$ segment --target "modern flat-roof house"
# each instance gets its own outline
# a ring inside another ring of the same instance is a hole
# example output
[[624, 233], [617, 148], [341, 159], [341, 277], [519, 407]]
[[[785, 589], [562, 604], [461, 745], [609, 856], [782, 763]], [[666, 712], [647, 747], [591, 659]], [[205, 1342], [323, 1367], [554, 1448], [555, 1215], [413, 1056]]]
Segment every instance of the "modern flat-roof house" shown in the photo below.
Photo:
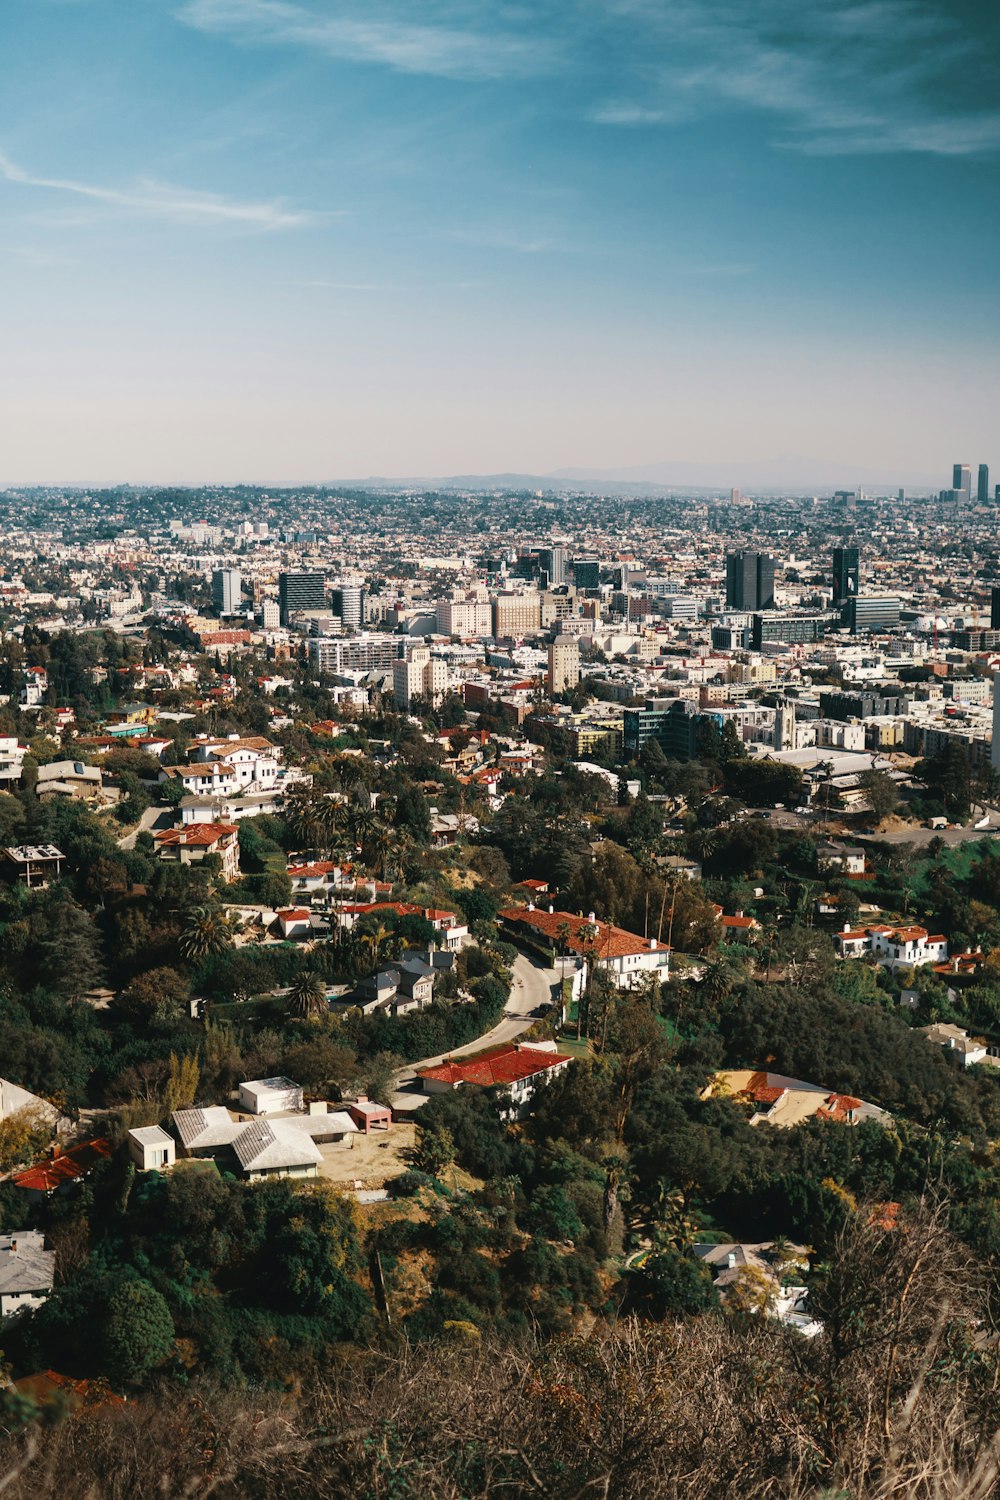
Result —
[[132, 1128], [128, 1133], [128, 1147], [130, 1159], [141, 1170], [167, 1170], [175, 1164], [176, 1150], [174, 1139], [159, 1126]]
[[389, 1131], [392, 1123], [392, 1111], [388, 1107], [380, 1105], [363, 1095], [359, 1095], [356, 1100], [348, 1102], [348, 1112], [366, 1136], [374, 1130], [382, 1128]]
[[287, 1112], [300, 1112], [303, 1108], [303, 1087], [283, 1076], [265, 1079], [248, 1081], [241, 1084], [239, 1090], [239, 1108], [256, 1116]]
[[234, 825], [215, 823], [195, 823], [184, 826], [165, 830], [154, 835], [159, 857], [165, 861], [188, 865], [199, 863], [210, 855], [218, 855], [222, 862], [222, 872], [225, 882], [233, 881], [239, 877], [239, 859], [238, 830]]
[[36, 846], [12, 846], [4, 849], [4, 856], [9, 871], [13, 873], [17, 881], [31, 888], [39, 888], [60, 877], [65, 857], [55, 845], [47, 844]]
[[41, 1306], [53, 1289], [56, 1253], [44, 1249], [44, 1234], [34, 1230], [22, 1230], [12, 1234], [0, 1236], [0, 1319], [17, 1316], [26, 1311]]

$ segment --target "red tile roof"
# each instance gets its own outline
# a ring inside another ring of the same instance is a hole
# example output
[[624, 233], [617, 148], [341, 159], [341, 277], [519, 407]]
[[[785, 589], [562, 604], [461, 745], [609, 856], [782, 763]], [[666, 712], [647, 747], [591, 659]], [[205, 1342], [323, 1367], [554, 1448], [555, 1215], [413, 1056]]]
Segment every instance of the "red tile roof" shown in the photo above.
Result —
[[14, 1185], [25, 1189], [48, 1193], [62, 1185], [85, 1177], [100, 1161], [111, 1156], [111, 1147], [109, 1141], [103, 1138], [95, 1138], [34, 1165], [12, 1179]]
[[237, 835], [238, 831], [234, 825], [229, 825], [210, 823], [197, 823], [178, 828], [165, 830], [154, 835], [154, 840], [164, 846], [209, 847], [228, 835]]
[[845, 1121], [849, 1115], [862, 1107], [862, 1101], [852, 1096], [831, 1094], [820, 1107], [817, 1113], [831, 1118], [838, 1121]]
[[418, 1076], [452, 1084], [474, 1083], [484, 1087], [503, 1086], [547, 1071], [571, 1060], [569, 1056], [515, 1045], [494, 1048], [469, 1058], [448, 1060], [443, 1063], [420, 1071]]
[[[583, 956], [591, 952], [596, 960], [619, 958], [654, 951], [654, 940], [648, 940], [612, 924], [596, 921], [592, 923], [580, 915], [559, 911], [551, 912], [520, 906], [501, 910], [498, 914], [499, 918], [509, 923], [525, 926], [555, 943], [563, 940], [557, 933], [564, 923], [569, 927], [569, 934], [565, 939], [565, 947]], [[592, 947], [579, 934], [590, 926], [596, 929], [596, 937]], [[667, 944], [655, 944], [656, 948], [667, 951]]]

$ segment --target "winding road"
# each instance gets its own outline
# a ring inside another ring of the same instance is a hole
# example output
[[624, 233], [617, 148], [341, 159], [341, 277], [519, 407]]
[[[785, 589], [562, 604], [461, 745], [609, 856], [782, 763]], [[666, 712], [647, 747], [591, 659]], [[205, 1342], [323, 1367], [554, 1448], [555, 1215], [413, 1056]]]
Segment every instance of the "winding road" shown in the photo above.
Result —
[[447, 1053], [406, 1064], [396, 1073], [396, 1091], [392, 1100], [393, 1106], [408, 1111], [420, 1105], [428, 1096], [419, 1091], [416, 1079], [417, 1071], [440, 1063], [446, 1059], [475, 1053], [489, 1047], [512, 1041], [532, 1025], [540, 1008], [549, 1004], [558, 978], [556, 971], [545, 967], [525, 954], [519, 953], [514, 963], [511, 991], [507, 1006], [500, 1021], [484, 1035]]

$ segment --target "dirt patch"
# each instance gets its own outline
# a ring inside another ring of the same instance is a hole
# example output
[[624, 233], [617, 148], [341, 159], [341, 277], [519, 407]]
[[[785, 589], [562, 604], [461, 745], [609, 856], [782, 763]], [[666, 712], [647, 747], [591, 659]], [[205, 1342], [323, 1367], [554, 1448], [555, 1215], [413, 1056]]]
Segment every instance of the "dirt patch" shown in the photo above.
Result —
[[374, 1131], [367, 1136], [362, 1133], [348, 1137], [351, 1146], [332, 1145], [320, 1147], [323, 1159], [318, 1169], [319, 1177], [338, 1184], [353, 1186], [358, 1182], [364, 1190], [377, 1190], [409, 1168], [402, 1152], [415, 1144], [415, 1126], [409, 1122], [394, 1123], [389, 1131]]

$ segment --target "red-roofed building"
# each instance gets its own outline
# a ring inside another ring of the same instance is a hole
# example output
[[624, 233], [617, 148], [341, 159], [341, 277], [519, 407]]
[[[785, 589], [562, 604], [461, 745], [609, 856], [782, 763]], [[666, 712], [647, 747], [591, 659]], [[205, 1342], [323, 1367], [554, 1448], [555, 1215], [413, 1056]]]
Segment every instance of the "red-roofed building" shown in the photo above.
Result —
[[56, 1145], [51, 1156], [14, 1176], [12, 1181], [15, 1186], [31, 1194], [46, 1196], [85, 1178], [100, 1161], [111, 1158], [111, 1143], [105, 1138], [96, 1138], [63, 1150]]
[[442, 909], [426, 908], [414, 903], [398, 901], [382, 901], [344, 904], [337, 907], [341, 925], [351, 930], [361, 917], [369, 914], [392, 913], [400, 917], [415, 916], [427, 920], [439, 935], [444, 949], [451, 951], [458, 950], [468, 935], [468, 926], [461, 922], [456, 913]]
[[634, 988], [646, 972], [668, 975], [670, 947], [654, 938], [643, 938], [615, 925], [597, 921], [593, 914], [588, 917], [561, 911], [539, 909], [530, 904], [498, 911], [497, 919], [506, 936], [552, 954], [573, 953], [599, 966], [613, 976], [619, 988]]
[[221, 858], [223, 879], [228, 882], [239, 877], [239, 859], [238, 830], [234, 825], [213, 823], [194, 823], [177, 828], [165, 830], [154, 835], [160, 858], [166, 861], [187, 865], [195, 864], [214, 854]]
[[881, 964], [890, 968], [918, 966], [928, 964], [941, 965], [948, 959], [947, 940], [943, 935], [930, 935], [923, 926], [913, 925], [902, 927], [876, 926], [860, 929], [852, 929], [847, 925], [836, 936], [837, 955], [841, 958], [854, 958], [870, 954]]
[[487, 1049], [471, 1056], [447, 1059], [442, 1063], [420, 1071], [418, 1075], [425, 1093], [448, 1092], [464, 1084], [501, 1089], [509, 1101], [508, 1116], [513, 1117], [525, 1114], [535, 1091], [567, 1068], [572, 1059], [553, 1050], [552, 1045], [515, 1044]]

